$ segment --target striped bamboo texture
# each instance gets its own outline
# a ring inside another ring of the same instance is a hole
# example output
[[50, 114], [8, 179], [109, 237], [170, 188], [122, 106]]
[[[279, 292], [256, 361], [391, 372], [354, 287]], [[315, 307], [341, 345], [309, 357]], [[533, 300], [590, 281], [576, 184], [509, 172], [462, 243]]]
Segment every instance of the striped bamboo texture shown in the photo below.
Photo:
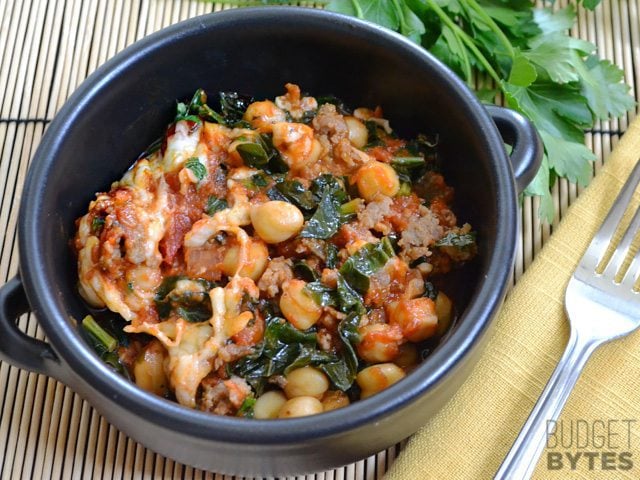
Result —
[[[16, 275], [19, 259], [16, 244], [16, 223], [23, 182], [30, 160], [49, 122], [67, 98], [87, 75], [123, 48], [150, 33], [183, 19], [221, 9], [221, 5], [187, 0], [0, 0], [0, 131], [0, 232], [0, 284]], [[138, 444], [111, 426], [75, 393], [56, 381], [0, 363], [0, 478], [131, 479], [151, 478], [228, 480], [232, 477], [196, 470], [160, 456]], [[595, 13], [582, 11], [573, 34], [597, 44], [600, 55], [624, 68], [626, 81], [636, 93], [640, 91], [640, 0], [605, 0]], [[536, 216], [537, 200], [525, 199], [522, 208], [521, 232], [514, 276], [517, 281], [539, 251], [580, 190], [562, 179], [553, 189], [557, 217], [551, 225], [542, 225]], [[397, 446], [344, 468], [298, 478], [321, 480], [359, 480], [380, 478], [402, 448]], [[598, 171], [632, 118], [623, 119], [601, 123], [585, 137], [598, 158], [593, 171]], [[45, 338], [34, 317], [24, 315], [18, 325], [31, 336]], [[567, 4], [565, 0], [556, 2], [559, 7]]]

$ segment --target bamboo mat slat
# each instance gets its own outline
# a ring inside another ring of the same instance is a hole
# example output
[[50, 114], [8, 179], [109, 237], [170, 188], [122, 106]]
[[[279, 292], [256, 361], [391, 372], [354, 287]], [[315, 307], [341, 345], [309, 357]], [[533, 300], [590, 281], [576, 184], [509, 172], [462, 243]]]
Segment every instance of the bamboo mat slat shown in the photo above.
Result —
[[[0, 223], [0, 284], [17, 273], [16, 223], [23, 184], [30, 160], [48, 124], [67, 98], [88, 75], [123, 48], [153, 32], [184, 19], [225, 8], [209, 2], [185, 0], [36, 0], [30, 1], [0, 0], [0, 92], [4, 93], [0, 101]], [[85, 401], [65, 386], [49, 378], [20, 370], [0, 361], [0, 479], [34, 478], [95, 479], [156, 479], [231, 480], [236, 478], [198, 470], [158, 455], [130, 439], [109, 424]], [[597, 44], [599, 55], [612, 61], [624, 69], [625, 77], [637, 100], [640, 87], [640, 0], [605, 0], [595, 13], [580, 9], [572, 34]], [[520, 232], [514, 275], [515, 282], [529, 266], [583, 188], [561, 180], [554, 186], [553, 199], [558, 214], [550, 225], [541, 223], [536, 214], [539, 204], [537, 199], [526, 198], [522, 204]], [[396, 445], [376, 455], [336, 470], [289, 478], [296, 480], [375, 480], [382, 478], [403, 447]], [[634, 111], [618, 120], [600, 122], [585, 137], [586, 144], [597, 155], [593, 173], [598, 172], [629, 123], [638, 112]], [[45, 339], [33, 315], [23, 315], [19, 321], [19, 327], [36, 338]], [[558, 0], [555, 8], [567, 6], [568, 0]]]

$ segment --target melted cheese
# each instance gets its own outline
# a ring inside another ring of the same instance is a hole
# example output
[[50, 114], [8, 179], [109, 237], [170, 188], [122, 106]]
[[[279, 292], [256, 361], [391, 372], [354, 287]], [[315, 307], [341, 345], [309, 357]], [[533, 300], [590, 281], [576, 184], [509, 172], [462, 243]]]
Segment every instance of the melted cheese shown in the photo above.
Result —
[[199, 123], [193, 124], [192, 122], [180, 121], [175, 124], [175, 131], [167, 140], [167, 145], [163, 159], [163, 168], [165, 172], [170, 172], [178, 169], [190, 158], [194, 156], [200, 139], [202, 128]]
[[[152, 280], [159, 274], [162, 257], [159, 247], [170, 221], [169, 188], [164, 174], [177, 171], [181, 193], [185, 193], [189, 185], [199, 182], [191, 170], [183, 165], [190, 158], [195, 158], [206, 167], [209, 149], [201, 135], [202, 126], [181, 121], [176, 124], [174, 133], [167, 140], [167, 147], [163, 156], [158, 152], [147, 159], [139, 160], [120, 180], [112, 185], [112, 189], [125, 189], [130, 196], [126, 211], [135, 218], [137, 228], [142, 228], [142, 248], [121, 250], [117, 242], [101, 244], [99, 238], [93, 234], [89, 213], [81, 219], [78, 226], [80, 290], [84, 298], [95, 307], [105, 306], [131, 322], [124, 330], [128, 333], [143, 333], [154, 336], [164, 345], [169, 355], [164, 365], [167, 377], [179, 403], [194, 408], [200, 382], [214, 369], [214, 361], [220, 349], [233, 336], [241, 331], [253, 317], [252, 312], [241, 312], [240, 307], [245, 294], [257, 300], [260, 292], [252, 279], [239, 276], [238, 272], [249, 263], [248, 252], [249, 236], [242, 227], [250, 224], [250, 205], [245, 184], [258, 170], [242, 167], [229, 171], [227, 197], [230, 207], [211, 216], [203, 215], [185, 236], [184, 248], [200, 248], [220, 231], [236, 236], [239, 245], [238, 268], [225, 287], [214, 287], [209, 293], [212, 310], [211, 318], [204, 322], [190, 323], [180, 318], [174, 318], [158, 323], [151, 321], [138, 321], [138, 312], [153, 305], [155, 285]], [[146, 279], [145, 285], [132, 291], [125, 291], [109, 278], [96, 258], [104, 254], [109, 259], [122, 261], [122, 254], [130, 264], [125, 274]], [[90, 209], [102, 202], [113, 202], [110, 196], [102, 194], [91, 203]], [[175, 289], [182, 288], [179, 281]]]

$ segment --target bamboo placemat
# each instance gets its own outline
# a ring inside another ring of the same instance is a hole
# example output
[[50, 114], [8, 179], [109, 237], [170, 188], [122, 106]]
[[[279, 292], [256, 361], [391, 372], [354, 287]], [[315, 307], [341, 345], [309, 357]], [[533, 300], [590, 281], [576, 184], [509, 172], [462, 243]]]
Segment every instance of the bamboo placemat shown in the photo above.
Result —
[[[52, 117], [86, 76], [124, 47], [160, 28], [190, 17], [222, 9], [220, 5], [196, 1], [176, 0], [34, 0], [30, 1], [0, 0], [0, 105], [0, 230], [5, 234], [0, 239], [0, 282], [4, 283], [17, 273], [16, 223], [22, 187], [30, 159]], [[77, 395], [63, 385], [49, 378], [20, 370], [0, 362], [0, 475], [1, 479], [80, 478], [137, 479], [142, 478], [229, 479], [234, 478], [197, 470], [157, 455], [130, 439], [110, 425]], [[633, 87], [637, 101], [640, 87], [640, 0], [605, 0], [595, 13], [581, 10], [573, 35], [596, 43], [601, 56], [624, 68], [626, 82]], [[581, 189], [562, 180], [554, 186], [553, 197], [558, 214], [551, 225], [541, 224], [536, 215], [539, 202], [527, 198], [523, 203], [521, 229], [514, 277], [516, 282], [534, 258], [570, 205], [580, 193]], [[397, 445], [377, 455], [340, 469], [297, 478], [309, 480], [353, 480], [381, 478], [402, 447]], [[593, 169], [597, 172], [637, 111], [619, 120], [601, 122], [586, 135], [586, 142], [598, 157]], [[35, 317], [24, 315], [18, 325], [30, 335], [44, 339]], [[566, 0], [556, 2], [557, 7], [566, 5]]]

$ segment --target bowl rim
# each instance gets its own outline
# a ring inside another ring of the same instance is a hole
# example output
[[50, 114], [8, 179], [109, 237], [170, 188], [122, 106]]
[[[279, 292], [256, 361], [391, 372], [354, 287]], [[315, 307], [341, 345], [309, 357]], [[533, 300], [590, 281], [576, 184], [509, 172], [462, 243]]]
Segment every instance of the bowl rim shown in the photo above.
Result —
[[[298, 441], [328, 437], [379, 421], [415, 401], [426, 392], [437, 387], [452, 370], [458, 369], [483, 336], [502, 302], [514, 263], [517, 227], [516, 191], [510, 163], [502, 146], [502, 140], [489, 115], [466, 85], [442, 63], [418, 45], [387, 29], [362, 20], [319, 9], [281, 6], [227, 10], [188, 19], [147, 36], [128, 47], [101, 66], [80, 85], [53, 119], [34, 155], [26, 180], [20, 208], [19, 225], [20, 270], [29, 301], [45, 333], [63, 365], [72, 370], [67, 383], [73, 389], [78, 389], [78, 382], [85, 382], [101, 394], [148, 421], [203, 439], [250, 444], [285, 444]], [[179, 37], [197, 34], [220, 25], [247, 21], [269, 21], [274, 15], [290, 17], [315, 24], [329, 22], [347, 32], [356, 30], [361, 35], [382, 37], [392, 49], [401, 49], [428, 64], [446, 81], [453, 84], [463, 101], [472, 106], [470, 113], [479, 126], [496, 163], [496, 191], [503, 197], [494, 199], [501, 214], [496, 223], [496, 238], [509, 240], [500, 248], [494, 248], [487, 263], [484, 282], [478, 287], [455, 330], [450, 337], [401, 382], [372, 397], [358, 401], [346, 408], [323, 413], [321, 423], [314, 416], [281, 420], [277, 422], [219, 416], [191, 409], [146, 392], [109, 369], [81, 338], [67, 317], [65, 310], [57, 306], [60, 302], [47, 278], [38, 228], [38, 220], [47, 172], [55, 161], [57, 149], [61, 140], [91, 99], [100, 94], [121, 71], [133, 65], [148, 54]]]

